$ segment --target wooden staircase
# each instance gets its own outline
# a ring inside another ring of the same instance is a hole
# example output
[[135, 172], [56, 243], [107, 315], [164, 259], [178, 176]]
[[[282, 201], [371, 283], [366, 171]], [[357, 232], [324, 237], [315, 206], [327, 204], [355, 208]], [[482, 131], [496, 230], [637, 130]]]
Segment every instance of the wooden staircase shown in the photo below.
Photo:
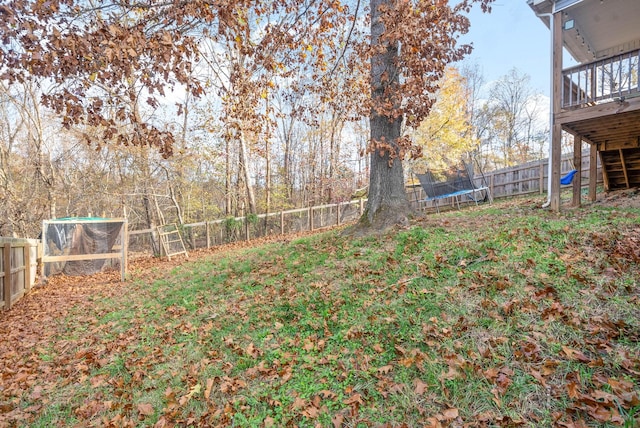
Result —
[[628, 189], [629, 188], [640, 187], [640, 148], [626, 148], [613, 150], [599, 151], [600, 155], [602, 167], [604, 184], [606, 190]]

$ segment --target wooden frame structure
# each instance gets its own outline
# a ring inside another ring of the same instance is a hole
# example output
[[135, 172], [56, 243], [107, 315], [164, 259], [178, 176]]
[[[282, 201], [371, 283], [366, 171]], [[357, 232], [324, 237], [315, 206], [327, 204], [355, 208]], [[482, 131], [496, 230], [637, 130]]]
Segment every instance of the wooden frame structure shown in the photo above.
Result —
[[[605, 189], [610, 190], [640, 186], [640, 25], [636, 22], [640, 12], [640, 0], [526, 0], [534, 12], [550, 28], [552, 41], [551, 174], [550, 206], [552, 210], [560, 210], [560, 181], [561, 139], [563, 130], [573, 136], [574, 153], [580, 153], [583, 141], [590, 145], [589, 200], [596, 200], [596, 172], [595, 167], [598, 156], [601, 163]], [[573, 205], [580, 205], [581, 173], [580, 162], [575, 163], [579, 171], [573, 183]], [[563, 69], [563, 49], [567, 50], [580, 65]]]
[[124, 282], [126, 278], [127, 268], [128, 246], [128, 223], [126, 218], [114, 218], [112, 219], [68, 219], [43, 221], [43, 240], [48, 225], [57, 224], [85, 224], [122, 223], [120, 238], [121, 245], [113, 248], [119, 251], [114, 251], [107, 253], [66, 254], [60, 255], [49, 255], [47, 245], [43, 245], [42, 262], [42, 277], [45, 278], [45, 265], [49, 263], [75, 261], [94, 260], [120, 259], [121, 273], [121, 281]]
[[34, 239], [6, 238], [0, 238], [0, 247], [1, 251], [0, 264], [0, 303], [4, 303], [0, 307], [6, 310], [10, 309], [14, 303], [30, 291], [35, 282], [37, 270], [37, 265], [39, 242]]

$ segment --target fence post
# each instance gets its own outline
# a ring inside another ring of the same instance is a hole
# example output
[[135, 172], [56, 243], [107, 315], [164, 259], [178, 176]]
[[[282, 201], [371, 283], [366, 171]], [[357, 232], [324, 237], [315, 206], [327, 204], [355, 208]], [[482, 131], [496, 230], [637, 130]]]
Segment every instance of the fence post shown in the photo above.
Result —
[[280, 215], [280, 229], [281, 235], [284, 235], [285, 231], [284, 222], [284, 211], [281, 210]]
[[544, 160], [540, 160], [539, 163], [539, 193], [542, 194], [544, 193]]
[[364, 200], [361, 198], [360, 197], [359, 204], [359, 212], [360, 216], [362, 216], [364, 211]]
[[209, 250], [211, 246], [210, 239], [210, 231], [209, 222], [207, 221], [205, 221], [206, 239], [207, 250], [208, 248]]
[[340, 203], [339, 201], [336, 205], [336, 213], [337, 211], [336, 218], [336, 222], [337, 226], [340, 226], [340, 207]]
[[24, 278], [25, 282], [24, 286], [25, 294], [31, 289], [31, 243], [27, 242], [23, 249], [24, 259], [25, 271]]
[[572, 206], [580, 206], [581, 204], [582, 173], [582, 155], [581, 151], [582, 141], [582, 137], [574, 134], [574, 140], [573, 167], [578, 170], [577, 176], [574, 176], [573, 185]]
[[495, 173], [492, 173], [490, 177], [490, 182], [489, 184], [491, 195], [495, 197], [494, 187], [494, 183]]
[[[194, 250], [198, 248], [197, 247], [195, 235], [193, 229], [193, 227], [190, 227], [189, 242], [190, 240], [191, 245]], [[184, 227], [185, 232], [186, 234], [186, 227]]]
[[308, 218], [309, 230], [312, 231], [314, 230], [313, 213], [313, 208], [314, 207], [310, 206], [308, 211]]
[[126, 274], [128, 270], [128, 258], [129, 240], [128, 221], [126, 218], [122, 227], [121, 249], [122, 253], [121, 268], [121, 280], [123, 283], [126, 279]]
[[11, 287], [12, 279], [11, 270], [12, 272], [11, 263], [11, 243], [5, 241], [4, 248], [4, 252], [3, 256], [4, 260], [4, 306], [5, 310], [9, 310], [11, 307]]
[[598, 152], [597, 145], [591, 143], [590, 148], [590, 155], [589, 178], [589, 199], [592, 203], [596, 201], [597, 177], [597, 168]]

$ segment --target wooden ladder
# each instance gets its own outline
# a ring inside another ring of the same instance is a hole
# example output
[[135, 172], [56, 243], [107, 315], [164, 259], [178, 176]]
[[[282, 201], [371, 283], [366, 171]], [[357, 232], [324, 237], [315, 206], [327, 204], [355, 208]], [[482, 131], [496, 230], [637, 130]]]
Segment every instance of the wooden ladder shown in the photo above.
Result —
[[158, 232], [164, 253], [168, 258], [170, 260], [172, 256], [183, 254], [188, 258], [188, 252], [187, 252], [180, 232], [176, 224], [172, 222], [172, 224], [163, 225], [157, 227]]

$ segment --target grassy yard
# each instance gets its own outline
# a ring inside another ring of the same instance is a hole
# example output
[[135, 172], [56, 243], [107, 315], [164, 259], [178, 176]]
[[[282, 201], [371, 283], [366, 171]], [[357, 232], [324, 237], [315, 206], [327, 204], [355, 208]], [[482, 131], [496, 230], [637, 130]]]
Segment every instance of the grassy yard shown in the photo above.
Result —
[[640, 208], [596, 204], [555, 214], [539, 209], [542, 198], [509, 201], [416, 219], [409, 228], [378, 237], [353, 239], [336, 230], [241, 248], [198, 253], [190, 261], [167, 262], [144, 260], [134, 264], [130, 282], [119, 284], [116, 273], [88, 278], [57, 278], [20, 301], [13, 310], [0, 314], [3, 335], [0, 339], [0, 426], [73, 426], [402, 427], [475, 427], [496, 426], [559, 427], [640, 426]]

